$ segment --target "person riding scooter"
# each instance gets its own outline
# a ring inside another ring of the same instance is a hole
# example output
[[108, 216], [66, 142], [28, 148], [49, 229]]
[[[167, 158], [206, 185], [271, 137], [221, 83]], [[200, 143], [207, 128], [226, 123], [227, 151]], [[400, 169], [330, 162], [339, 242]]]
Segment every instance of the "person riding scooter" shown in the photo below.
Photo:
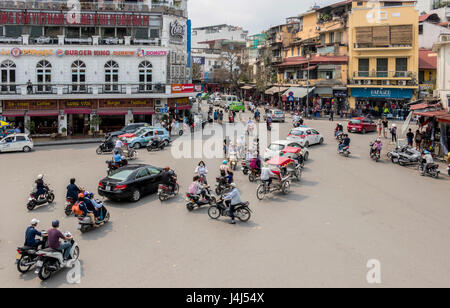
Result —
[[434, 160], [431, 154], [428, 150], [424, 150], [422, 153], [422, 163], [421, 161], [422, 167], [422, 175], [426, 175], [424, 174], [429, 171], [430, 167], [434, 165]]
[[33, 248], [37, 249], [40, 245], [42, 250], [44, 245], [45, 241], [36, 239], [36, 235], [42, 237], [42, 233], [38, 231], [37, 231], [36, 227], [40, 221], [36, 219], [32, 219], [31, 221], [31, 225], [27, 227], [25, 234], [25, 241], [24, 246]]
[[45, 194], [48, 190], [48, 186], [44, 183], [44, 179], [43, 181], [44, 176], [43, 174], [39, 174], [35, 182], [36, 186], [36, 191], [37, 189], [36, 195], [36, 199], [40, 199], [41, 196], [45, 195]]
[[338, 123], [334, 131], [336, 137], [340, 134], [342, 134], [344, 130], [343, 125], [340, 123]]
[[371, 155], [372, 155], [377, 152], [381, 153], [382, 147], [383, 146], [382, 142], [380, 138], [378, 138], [375, 140], [376, 141], [372, 143], [371, 148], [371, 153], [370, 151]]
[[338, 146], [338, 152], [341, 152], [345, 147], [349, 147], [350, 145], [351, 140], [350, 139], [347, 134], [343, 134], [343, 138], [340, 142]]
[[177, 182], [177, 177], [174, 171], [169, 168], [171, 167], [166, 167], [165, 170], [166, 174], [167, 172], [168, 180], [168, 185], [171, 192], [173, 193], [175, 189]]
[[71, 199], [74, 201], [77, 200], [78, 196], [81, 191], [81, 189], [76, 185], [75, 184], [75, 178], [71, 178], [73, 179], [70, 179], [70, 183], [67, 187], [67, 189], [66, 198]]
[[84, 217], [86, 216], [90, 217], [92, 225], [96, 228], [99, 226], [96, 223], [96, 208], [91, 201], [91, 200], [85, 197], [84, 193], [80, 193], [78, 196], [78, 200], [77, 204], [76, 204], [83, 213], [82, 216]]
[[229, 208], [229, 214], [231, 218], [231, 224], [235, 224], [234, 209], [235, 206], [241, 204], [242, 202], [239, 191], [235, 183], [230, 183], [231, 188], [232, 186], [232, 191], [226, 195], [224, 197], [225, 203]]

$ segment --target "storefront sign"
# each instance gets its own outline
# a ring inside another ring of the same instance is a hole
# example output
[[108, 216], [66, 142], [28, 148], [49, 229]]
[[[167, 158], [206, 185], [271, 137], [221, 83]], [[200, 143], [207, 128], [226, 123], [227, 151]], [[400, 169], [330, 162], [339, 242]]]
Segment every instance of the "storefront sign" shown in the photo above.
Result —
[[137, 55], [138, 57], [155, 56], [167, 56], [168, 52], [169, 51], [163, 50], [152, 50], [140, 49], [139, 51], [138, 49]]
[[192, 59], [192, 61], [194, 64], [205, 65], [205, 57], [203, 57], [193, 56]]
[[189, 105], [189, 98], [185, 97], [187, 98], [169, 98], [168, 101], [168, 105], [173, 108], [173, 107]]
[[57, 49], [56, 51], [52, 49], [22, 49], [15, 47], [10, 52], [2, 50], [1, 53], [3, 55], [11, 54], [15, 57], [21, 56], [42, 56], [46, 57], [55, 55], [60, 56], [134, 56], [136, 51], [131, 51], [97, 50], [85, 50]]
[[[93, 25], [116, 26], [150, 26], [150, 16], [141, 14], [123, 14], [119, 13], [115, 14], [109, 13], [81, 13], [79, 19], [75, 18], [68, 18], [68, 13], [58, 13], [36, 12], [19, 11], [15, 12], [0, 12], [0, 24], [15, 24], [46, 25], [82, 25], [95, 26]], [[175, 34], [178, 30], [175, 27]]]
[[65, 107], [68, 108], [84, 108], [88, 107], [91, 108], [92, 106], [92, 101], [87, 100], [85, 101], [66, 101], [64, 104]]
[[133, 100], [99, 100], [99, 108], [124, 108], [143, 107], [153, 107], [153, 99], [146, 99], [138, 100], [140, 99], [137, 99]]
[[413, 89], [393, 88], [351, 88], [351, 96], [359, 98], [378, 98], [399, 99], [411, 99], [413, 96]]
[[333, 96], [339, 98], [345, 98], [349, 95], [348, 94], [347, 90], [333, 90]]
[[190, 93], [194, 92], [194, 84], [172, 84], [172, 93]]
[[3, 106], [5, 110], [48, 110], [53, 109], [51, 110], [57, 109], [58, 104], [56, 100], [46, 100], [44, 101], [5, 101], [3, 102]]

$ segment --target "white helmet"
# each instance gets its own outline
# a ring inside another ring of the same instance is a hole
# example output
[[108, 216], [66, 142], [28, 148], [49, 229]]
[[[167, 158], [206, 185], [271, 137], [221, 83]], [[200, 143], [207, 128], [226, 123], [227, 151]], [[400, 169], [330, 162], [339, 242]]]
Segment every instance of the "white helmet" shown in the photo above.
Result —
[[31, 220], [31, 225], [37, 225], [40, 221], [39, 220], [34, 218], [34, 219]]
[[39, 174], [37, 177], [38, 180], [42, 180], [44, 176], [42, 175], [44, 174]]
[[392, 124], [392, 127], [396, 127], [396, 124]]
[[231, 187], [236, 188], [237, 187], [235, 183], [234, 182], [230, 184]]

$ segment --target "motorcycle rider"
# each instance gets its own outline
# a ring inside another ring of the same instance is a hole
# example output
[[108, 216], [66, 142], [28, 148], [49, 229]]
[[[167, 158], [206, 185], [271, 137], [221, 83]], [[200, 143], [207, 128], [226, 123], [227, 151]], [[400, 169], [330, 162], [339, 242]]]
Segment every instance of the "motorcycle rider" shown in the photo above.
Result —
[[272, 119], [269, 115], [266, 120], [267, 128], [267, 130], [271, 130], [272, 120]]
[[428, 150], [424, 150], [422, 153], [422, 175], [426, 175], [425, 174], [430, 168], [434, 163], [434, 160], [431, 154]]
[[239, 155], [240, 158], [244, 158], [245, 144], [246, 146], [245, 136], [241, 135], [238, 141], [237, 148]]
[[66, 199], [67, 198], [69, 198], [75, 201], [78, 197], [78, 195], [81, 191], [81, 189], [77, 186], [75, 184], [75, 178], [71, 178], [70, 180], [70, 184], [67, 187]]
[[171, 167], [167, 167], [166, 166], [165, 171], [168, 175], [168, 185], [171, 190], [171, 192], [174, 192], [177, 181], [176, 176], [174, 171], [169, 168]]
[[259, 122], [260, 118], [260, 112], [257, 108], [256, 111], [254, 113], [254, 117], [257, 122]]
[[48, 190], [47, 186], [44, 182], [44, 176], [43, 174], [39, 174], [35, 182], [37, 191], [36, 196], [37, 200], [38, 199], [45, 194]]
[[228, 165], [228, 161], [226, 160], [224, 160], [219, 168], [219, 169], [221, 176], [226, 177], [228, 181], [228, 184], [231, 184], [233, 181], [233, 173], [229, 167]]
[[338, 152], [340, 153], [345, 147], [349, 147], [350, 145], [351, 140], [348, 136], [347, 134], [343, 134], [343, 138], [340, 142], [339, 146], [338, 147]]
[[204, 161], [200, 161], [198, 165], [195, 170], [195, 175], [196, 173], [199, 177], [203, 178], [204, 183], [207, 184], [207, 176], [208, 170]]
[[272, 183], [272, 177], [276, 176], [276, 175], [272, 170], [267, 163], [264, 163], [264, 165], [261, 170], [261, 180], [266, 183], [267, 183], [269, 188]]
[[377, 152], [381, 153], [382, 147], [383, 146], [382, 142], [380, 138], [377, 138], [373, 144], [372, 143], [371, 150], [371, 155], [375, 153], [375, 151], [379, 151]]
[[189, 187], [189, 193], [195, 195], [201, 195], [203, 199], [201, 200], [204, 201], [206, 200], [206, 193], [204, 185], [201, 182], [201, 180], [199, 176], [194, 176], [193, 179], [193, 181]]
[[343, 127], [342, 123], [338, 123], [336, 127], [334, 133], [335, 131], [335, 134], [336, 138], [339, 134], [339, 133], [343, 133], [344, 130]]
[[80, 209], [83, 213], [83, 216], [88, 216], [91, 220], [91, 222], [95, 228], [100, 227], [96, 224], [96, 220], [95, 218], [96, 208], [93, 203], [91, 199], [85, 197], [84, 193], [80, 193], [78, 196], [78, 204]]
[[295, 113], [293, 117], [293, 123], [294, 127], [296, 127], [300, 126], [300, 115], [299, 117], [298, 113]]
[[119, 152], [121, 155], [122, 151], [123, 143], [121, 139], [119, 138], [118, 137], [115, 143], [114, 153], [115, 152]]
[[232, 191], [226, 195], [224, 197], [225, 203], [229, 208], [229, 214], [231, 218], [231, 224], [235, 224], [234, 209], [235, 206], [241, 204], [242, 202], [239, 191], [235, 183], [231, 183], [230, 186], [232, 187]]
[[251, 170], [252, 169], [256, 170], [258, 172], [262, 171], [261, 170], [261, 161], [259, 157], [260, 156], [255, 155], [250, 161], [250, 162], [249, 166]]
[[[69, 258], [72, 245], [70, 241], [72, 237], [67, 237], [65, 236], [58, 230], [59, 226], [59, 221], [55, 219], [52, 223], [52, 228], [48, 230], [48, 242], [49, 248], [62, 252], [65, 260]], [[68, 242], [60, 243], [59, 239], [66, 240], [68, 240]]]
[[36, 236], [38, 236], [42, 237], [42, 233], [38, 231], [37, 231], [36, 227], [40, 221], [36, 219], [32, 219], [31, 221], [31, 225], [27, 227], [25, 234], [25, 241], [24, 246], [35, 248], [37, 249], [40, 244], [41, 248], [42, 249], [43, 249], [44, 241], [38, 240], [37, 241]]

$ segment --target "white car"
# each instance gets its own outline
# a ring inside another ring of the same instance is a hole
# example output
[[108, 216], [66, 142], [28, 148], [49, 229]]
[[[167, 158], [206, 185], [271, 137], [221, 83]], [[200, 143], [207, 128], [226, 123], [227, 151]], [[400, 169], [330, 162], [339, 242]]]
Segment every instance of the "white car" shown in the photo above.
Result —
[[0, 152], [8, 152], [19, 151], [28, 152], [32, 150], [34, 146], [32, 139], [26, 134], [21, 134], [17, 133], [17, 134], [8, 135], [0, 141]]
[[287, 138], [289, 140], [298, 142], [303, 146], [308, 147], [311, 145], [318, 144], [322, 144], [324, 141], [324, 137], [316, 130], [312, 128], [306, 127], [298, 127], [300, 128], [295, 128], [291, 130]]
[[263, 155], [264, 160], [267, 160], [277, 156], [279, 156], [280, 152], [285, 148], [289, 146], [290, 147], [301, 148], [302, 150], [301, 154], [303, 155], [305, 161], [307, 161], [309, 157], [309, 152], [307, 148], [307, 147], [302, 146], [299, 142], [292, 140], [280, 140], [278, 141], [272, 142], [265, 151]]

